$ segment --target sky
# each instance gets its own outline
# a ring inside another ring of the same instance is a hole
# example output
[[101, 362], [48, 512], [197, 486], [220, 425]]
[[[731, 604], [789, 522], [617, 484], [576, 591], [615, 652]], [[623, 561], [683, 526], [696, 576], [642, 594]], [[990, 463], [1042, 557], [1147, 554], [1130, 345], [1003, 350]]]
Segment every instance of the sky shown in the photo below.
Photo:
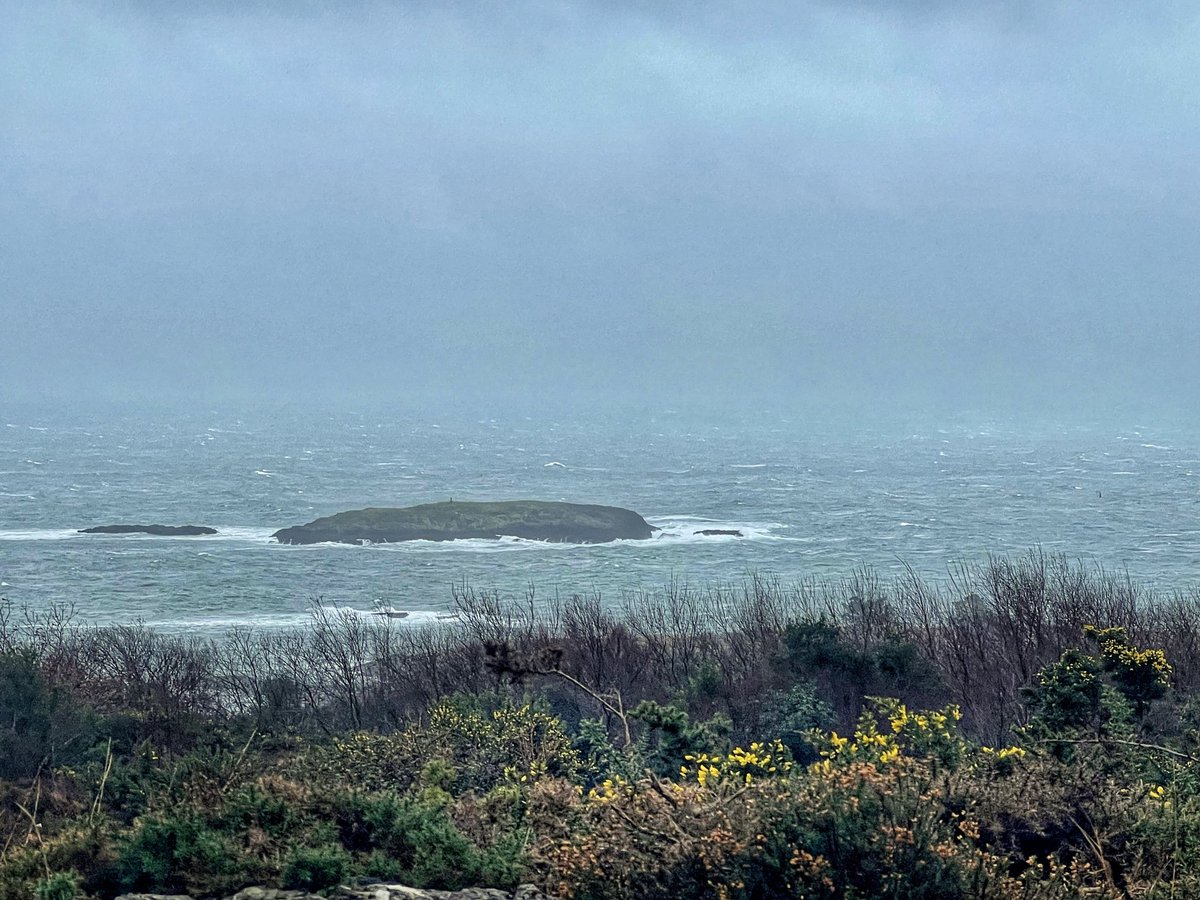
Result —
[[0, 398], [309, 398], [540, 395], [581, 403], [600, 397], [732, 402], [824, 398], [848, 402], [971, 405], [1187, 403], [1199, 382], [1200, 14], [1192, 3], [908, 2], [400, 2], [0, 3]]

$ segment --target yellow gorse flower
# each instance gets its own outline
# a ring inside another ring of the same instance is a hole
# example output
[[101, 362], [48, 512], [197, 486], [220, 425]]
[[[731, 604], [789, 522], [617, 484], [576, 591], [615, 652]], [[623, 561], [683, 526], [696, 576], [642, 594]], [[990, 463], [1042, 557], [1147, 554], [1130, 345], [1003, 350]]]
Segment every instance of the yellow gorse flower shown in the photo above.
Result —
[[628, 782], [619, 776], [605, 780], [600, 785], [589, 790], [588, 799], [602, 804], [613, 802], [628, 786]]
[[778, 739], [770, 743], [754, 742], [747, 747], [735, 746], [727, 755], [702, 753], [684, 755], [685, 764], [680, 767], [680, 778], [693, 779], [702, 787], [713, 787], [728, 783], [751, 784], [755, 778], [767, 777], [789, 772], [793, 765], [786, 747]]
[[863, 761], [886, 765], [897, 762], [906, 756], [940, 759], [948, 763], [962, 756], [967, 744], [957, 735], [955, 726], [961, 717], [961, 712], [957, 706], [948, 706], [940, 710], [912, 711], [895, 698], [871, 698], [869, 707], [859, 719], [852, 737], [842, 737], [834, 731], [824, 738], [825, 748], [820, 753], [826, 760]]

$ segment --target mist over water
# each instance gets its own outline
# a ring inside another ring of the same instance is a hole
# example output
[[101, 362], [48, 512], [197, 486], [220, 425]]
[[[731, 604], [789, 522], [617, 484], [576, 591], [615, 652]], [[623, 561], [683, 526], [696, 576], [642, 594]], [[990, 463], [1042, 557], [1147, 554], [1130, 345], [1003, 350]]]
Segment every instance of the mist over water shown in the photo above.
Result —
[[[470, 410], [391, 407], [332, 412], [257, 406], [220, 410], [107, 408], [104, 412], [8, 406], [0, 420], [0, 596], [36, 609], [58, 602], [75, 603], [85, 622], [145, 622], [172, 629], [220, 630], [235, 624], [284, 625], [303, 621], [313, 600], [366, 612], [378, 597], [398, 609], [431, 614], [449, 609], [452, 585], [467, 582], [517, 599], [533, 584], [538, 596], [595, 590], [615, 604], [627, 590], [657, 590], [674, 578], [697, 584], [737, 581], [753, 572], [792, 581], [810, 577], [841, 578], [864, 564], [887, 576], [905, 565], [940, 579], [956, 565], [1040, 547], [1122, 571], [1167, 590], [1192, 586], [1200, 543], [1200, 431], [1162, 424], [1095, 422], [1033, 427], [975, 415], [871, 424], [761, 411], [617, 410], [572, 416], [542, 412], [479, 416]], [[510, 540], [356, 546], [281, 546], [269, 541], [274, 530], [346, 509], [450, 500], [532, 498], [621, 505], [635, 509], [664, 531], [655, 539], [588, 546]], [[217, 536], [193, 538], [81, 535], [75, 529], [114, 522], [210, 525]], [[744, 537], [698, 537], [702, 528], [738, 529]]]
[[[413, 611], [444, 611], [453, 583], [521, 592], [652, 590], [672, 578], [723, 582], [755, 571], [792, 579], [912, 565], [925, 574], [1038, 545], [1169, 587], [1190, 585], [1200, 553], [1200, 367], [1195, 240], [1200, 199], [1200, 108], [1194, 97], [1200, 17], [1192, 3], [760, 3], [744, 9], [709, 3], [391, 4], [0, 3], [0, 597], [35, 608], [72, 601], [91, 622], [142, 620], [173, 628], [298, 622], [313, 599], [365, 609], [377, 598]], [[494, 543], [281, 547], [268, 540], [274, 530], [363, 505], [401, 505], [449, 499], [554, 498], [632, 507], [665, 530], [653, 541], [589, 547]], [[121, 522], [213, 525], [221, 534], [196, 540], [76, 534], [78, 527]], [[741, 529], [743, 538], [697, 538], [703, 527]]]

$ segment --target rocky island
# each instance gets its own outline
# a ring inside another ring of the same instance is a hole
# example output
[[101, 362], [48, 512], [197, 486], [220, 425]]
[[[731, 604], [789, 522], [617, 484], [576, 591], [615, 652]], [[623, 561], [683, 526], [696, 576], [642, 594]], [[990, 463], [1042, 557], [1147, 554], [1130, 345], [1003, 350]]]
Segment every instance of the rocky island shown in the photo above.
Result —
[[464, 502], [452, 501], [401, 508], [370, 508], [345, 512], [317, 519], [307, 524], [283, 529], [272, 536], [284, 544], [343, 543], [386, 543], [416, 540], [443, 541], [466, 539], [492, 539], [508, 536], [540, 541], [570, 543], [600, 543], [623, 539], [649, 539], [656, 529], [635, 512], [617, 507], [556, 502], [522, 500], [497, 502]]
[[148, 525], [134, 524], [113, 524], [79, 529], [79, 533], [90, 534], [129, 534], [142, 533], [157, 536], [194, 536], [213, 535], [218, 533], [216, 529], [210, 527], [190, 525], [174, 526], [155, 524]]

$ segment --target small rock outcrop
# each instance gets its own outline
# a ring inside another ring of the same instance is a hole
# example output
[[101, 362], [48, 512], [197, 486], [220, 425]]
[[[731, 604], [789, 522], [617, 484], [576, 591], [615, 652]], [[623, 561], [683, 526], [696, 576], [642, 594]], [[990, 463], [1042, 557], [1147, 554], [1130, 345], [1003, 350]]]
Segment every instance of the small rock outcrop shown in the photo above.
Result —
[[739, 530], [731, 529], [702, 529], [694, 532], [694, 535], [703, 536], [725, 536], [742, 537], [743, 533]]
[[210, 527], [190, 525], [172, 526], [157, 524], [144, 525], [138, 524], [113, 524], [80, 529], [78, 533], [93, 534], [130, 534], [141, 533], [158, 536], [197, 536], [218, 534], [217, 530]]
[[340, 513], [276, 532], [273, 537], [282, 544], [338, 543], [389, 543], [415, 540], [442, 541], [465, 539], [494, 539], [507, 536], [541, 541], [567, 543], [602, 543], [622, 539], [647, 539], [657, 530], [635, 512], [617, 507], [540, 501], [468, 502], [451, 501], [401, 508], [371, 508]]

